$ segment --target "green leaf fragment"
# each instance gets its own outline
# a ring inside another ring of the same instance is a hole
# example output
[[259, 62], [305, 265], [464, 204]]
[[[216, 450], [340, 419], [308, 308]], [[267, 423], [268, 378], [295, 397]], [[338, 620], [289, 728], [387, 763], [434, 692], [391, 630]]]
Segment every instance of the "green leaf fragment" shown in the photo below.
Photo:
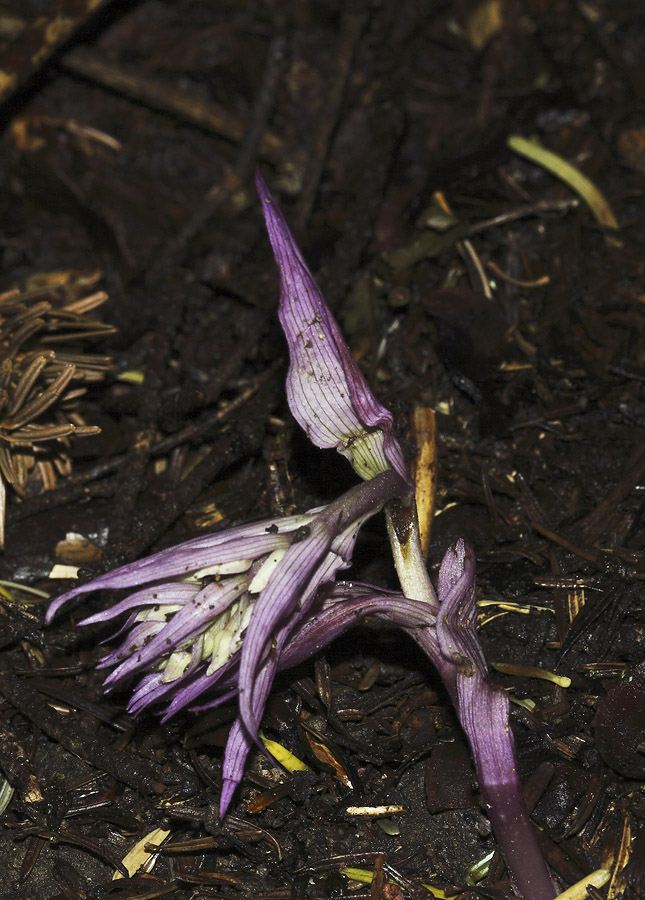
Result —
[[599, 224], [607, 229], [618, 230], [619, 224], [608, 202], [604, 196], [591, 180], [570, 163], [557, 154], [543, 147], [535, 141], [529, 140], [517, 135], [512, 135], [507, 138], [507, 146], [517, 154], [537, 164], [557, 177], [564, 182], [586, 202]]

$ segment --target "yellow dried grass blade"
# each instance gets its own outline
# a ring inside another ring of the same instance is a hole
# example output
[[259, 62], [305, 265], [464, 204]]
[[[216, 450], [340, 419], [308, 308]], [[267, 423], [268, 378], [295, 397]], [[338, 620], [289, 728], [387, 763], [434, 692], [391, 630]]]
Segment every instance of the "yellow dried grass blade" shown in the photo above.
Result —
[[269, 739], [260, 731], [260, 737], [265, 747], [274, 758], [287, 772], [304, 771], [309, 770], [309, 767], [282, 745], [275, 741]]
[[431, 535], [431, 531], [435, 510], [435, 503], [437, 480], [437, 457], [435, 413], [431, 408], [418, 406], [413, 411], [412, 425], [413, 437], [419, 453], [413, 464], [413, 476], [415, 487], [415, 495], [419, 524], [422, 553], [427, 558]]
[[600, 888], [606, 884], [610, 877], [611, 872], [607, 869], [598, 869], [588, 875], [556, 897], [555, 900], [585, 900], [588, 896], [587, 887], [590, 885], [596, 888]]
[[[144, 867], [149, 864], [152, 858], [156, 856], [156, 851], [149, 851], [145, 849], [146, 845], [151, 844], [160, 845], [169, 836], [170, 831], [159, 828], [156, 828], [139, 840], [123, 858], [122, 862], [131, 877]], [[113, 880], [117, 880], [125, 877], [118, 871], [113, 874]]]
[[[339, 871], [348, 878], [359, 883], [371, 884], [375, 873], [371, 870], [353, 867], [343, 867]], [[450, 900], [458, 895], [448, 895], [442, 890], [427, 884], [422, 885], [438, 900]]]
[[512, 135], [507, 140], [507, 145], [511, 150], [547, 170], [564, 182], [584, 200], [591, 210], [600, 225], [608, 229], [619, 230], [619, 224], [608, 202], [604, 196], [591, 180], [570, 163], [557, 154], [543, 147], [534, 141], [526, 139], [517, 135]]

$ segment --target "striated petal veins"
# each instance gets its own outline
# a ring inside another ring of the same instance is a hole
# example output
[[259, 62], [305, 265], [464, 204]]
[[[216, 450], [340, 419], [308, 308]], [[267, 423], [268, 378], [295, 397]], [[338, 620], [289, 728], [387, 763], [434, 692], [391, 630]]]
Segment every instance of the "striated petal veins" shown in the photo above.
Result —
[[317, 447], [334, 448], [347, 457], [360, 477], [367, 480], [391, 467], [408, 482], [408, 476], [401, 449], [393, 434], [393, 419], [391, 413], [376, 400], [345, 342], [341, 332], [305, 262], [282, 214], [276, 205], [259, 172], [256, 176], [256, 186], [262, 202], [268, 233], [280, 272], [281, 288], [279, 316], [289, 347], [290, 363], [286, 387], [288, 401], [293, 415]]

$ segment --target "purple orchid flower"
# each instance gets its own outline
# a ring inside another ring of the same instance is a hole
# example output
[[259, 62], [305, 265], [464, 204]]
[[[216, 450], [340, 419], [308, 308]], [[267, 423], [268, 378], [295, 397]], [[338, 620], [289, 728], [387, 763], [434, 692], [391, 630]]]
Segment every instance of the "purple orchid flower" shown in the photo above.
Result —
[[[239, 693], [240, 719], [231, 732], [226, 752], [221, 806], [224, 813], [240, 778], [250, 746], [259, 742], [258, 731], [263, 708], [289, 634], [307, 614], [320, 585], [333, 580], [338, 570], [349, 566], [355, 540], [362, 524], [402, 490], [402, 479], [392, 469], [354, 487], [328, 506], [297, 516], [269, 520], [194, 539], [101, 576], [62, 595], [49, 606], [48, 622], [66, 602], [86, 592], [102, 589], [139, 588], [135, 592], [113, 606], [84, 620], [81, 624], [102, 623], [129, 612], [123, 645], [106, 656], [100, 666], [113, 670], [105, 681], [108, 689], [134, 675], [145, 673], [128, 707], [135, 713], [152, 703], [171, 697], [170, 715], [222, 681], [221, 700]], [[232, 691], [226, 677], [234, 667], [237, 671], [236, 691]]]
[[[316, 446], [338, 449], [364, 481], [327, 506], [300, 515], [265, 521], [192, 540], [106, 574], [61, 596], [49, 607], [47, 621], [71, 598], [99, 589], [136, 589], [128, 597], [79, 624], [102, 622], [127, 614], [122, 645], [105, 657], [100, 666], [111, 670], [105, 682], [108, 689], [134, 676], [141, 677], [127, 709], [136, 714], [151, 703], [167, 702], [165, 718], [187, 706], [203, 709], [238, 695], [239, 716], [230, 732], [224, 759], [220, 815], [225, 814], [253, 743], [260, 744], [257, 730], [276, 671], [307, 658], [355, 622], [370, 615], [407, 630], [434, 663], [447, 687], [471, 745], [480, 783], [495, 831], [519, 892], [529, 900], [551, 900], [555, 894], [520, 793], [506, 696], [491, 685], [475, 627], [475, 574], [473, 553], [461, 541], [445, 556], [439, 575], [439, 597], [435, 594], [421, 553], [412, 487], [393, 429], [392, 415], [374, 398], [264, 182], [258, 174], [256, 181], [281, 279], [280, 318], [291, 353], [286, 393], [293, 414]], [[387, 592], [364, 584], [334, 582], [336, 574], [350, 564], [357, 533], [365, 520], [383, 508], [403, 593]]]
[[[365, 481], [325, 508], [301, 516], [248, 526], [192, 541], [109, 573], [60, 597], [49, 609], [48, 620], [72, 597], [99, 588], [142, 588], [113, 607], [80, 623], [102, 622], [129, 611], [124, 644], [104, 658], [102, 667], [113, 669], [105, 681], [108, 689], [134, 675], [143, 675], [127, 708], [134, 714], [153, 702], [169, 700], [166, 715], [171, 715], [211, 688], [219, 688], [216, 703], [239, 692], [240, 717], [231, 732], [225, 756], [221, 808], [224, 813], [240, 777], [251, 744], [259, 743], [258, 730], [263, 709], [284, 647], [305, 616], [320, 586], [333, 580], [337, 571], [349, 565], [356, 536], [363, 522], [396, 496], [410, 495], [411, 486], [400, 448], [394, 436], [392, 416], [372, 395], [260, 175], [257, 182], [282, 281], [280, 317], [290, 349], [291, 363], [287, 379], [287, 396], [293, 414], [318, 447], [338, 447]], [[205, 584], [204, 576], [217, 581]]]
[[[446, 554], [439, 572], [438, 599], [429, 578], [421, 550], [415, 508], [402, 453], [394, 437], [392, 415], [377, 403], [359, 370], [328, 307], [264, 181], [258, 173], [256, 181], [281, 279], [280, 318], [289, 346], [291, 359], [286, 391], [292, 412], [313, 443], [320, 447], [334, 447], [347, 457], [359, 475], [365, 479], [392, 467], [410, 487], [386, 504], [385, 510], [393, 557], [404, 593], [397, 598], [364, 586], [335, 586], [336, 595], [341, 597], [334, 620], [332, 594], [315, 622], [302, 621], [291, 648], [296, 654], [300, 635], [308, 649], [316, 633], [320, 639], [369, 609], [408, 630], [434, 663], [448, 689], [470, 743], [480, 783], [496, 834], [519, 891], [530, 900], [552, 900], [555, 892], [524, 803], [516, 767], [513, 740], [508, 721], [508, 698], [491, 684], [476, 627], [474, 553], [461, 541]], [[426, 618], [423, 626], [411, 621], [421, 605]]]

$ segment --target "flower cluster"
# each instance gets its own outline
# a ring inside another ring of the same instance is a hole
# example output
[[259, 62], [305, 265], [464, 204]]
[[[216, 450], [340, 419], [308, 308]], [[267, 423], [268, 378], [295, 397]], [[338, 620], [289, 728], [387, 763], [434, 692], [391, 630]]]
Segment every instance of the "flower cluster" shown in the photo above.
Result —
[[[100, 665], [110, 670], [105, 682], [108, 689], [134, 676], [140, 678], [128, 707], [134, 713], [163, 700], [166, 718], [184, 707], [206, 708], [238, 695], [239, 715], [230, 732], [224, 759], [220, 814], [225, 814], [241, 776], [250, 747], [258, 744], [261, 717], [276, 671], [306, 659], [362, 617], [375, 616], [407, 631], [434, 663], [448, 690], [470, 743], [482, 791], [517, 892], [528, 900], [552, 900], [555, 893], [523, 801], [517, 773], [506, 695], [492, 687], [475, 627], [475, 567], [473, 553], [462, 540], [447, 552], [439, 573], [437, 594], [431, 583], [421, 554], [412, 487], [389, 412], [373, 396], [264, 182], [258, 174], [256, 181], [281, 281], [279, 316], [291, 352], [286, 394], [293, 415], [317, 447], [338, 449], [364, 480], [327, 506], [300, 515], [264, 521], [192, 540], [106, 574], [59, 597], [49, 608], [48, 620], [74, 596], [104, 588], [134, 591], [120, 601], [79, 624], [104, 622], [127, 614], [121, 646], [107, 654]], [[338, 572], [349, 566], [358, 531], [369, 517], [384, 509], [393, 556], [403, 589], [401, 593], [335, 579]]]
[[357, 534], [363, 522], [401, 491], [401, 477], [389, 470], [350, 490], [326, 507], [301, 515], [260, 522], [201, 537], [110, 572], [59, 597], [49, 608], [48, 620], [71, 598], [96, 589], [138, 589], [116, 605], [84, 620], [81, 624], [104, 622], [129, 612], [123, 644], [104, 658], [101, 665], [112, 669], [105, 686], [112, 687], [128, 677], [145, 673], [130, 700], [129, 711], [136, 713], [151, 703], [169, 700], [165, 716], [171, 715], [212, 688], [218, 688], [217, 704], [239, 692], [240, 717], [228, 741], [225, 765], [225, 783], [221, 803], [224, 812], [241, 775], [250, 746], [257, 740], [262, 711], [285, 647], [308, 614], [320, 586], [333, 580], [338, 570], [348, 567]]

